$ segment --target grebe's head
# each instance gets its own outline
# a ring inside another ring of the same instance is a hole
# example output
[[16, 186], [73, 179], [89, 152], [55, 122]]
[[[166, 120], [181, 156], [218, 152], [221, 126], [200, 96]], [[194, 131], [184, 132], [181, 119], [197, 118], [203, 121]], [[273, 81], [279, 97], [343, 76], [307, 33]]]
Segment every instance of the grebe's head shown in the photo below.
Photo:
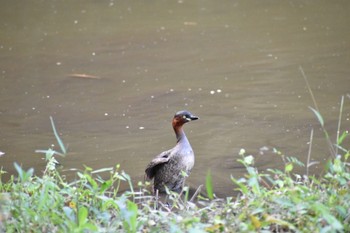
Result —
[[198, 120], [200, 118], [185, 110], [181, 111], [180, 111], [175, 114], [173, 120], [173, 126], [181, 126], [186, 123], [194, 120]]

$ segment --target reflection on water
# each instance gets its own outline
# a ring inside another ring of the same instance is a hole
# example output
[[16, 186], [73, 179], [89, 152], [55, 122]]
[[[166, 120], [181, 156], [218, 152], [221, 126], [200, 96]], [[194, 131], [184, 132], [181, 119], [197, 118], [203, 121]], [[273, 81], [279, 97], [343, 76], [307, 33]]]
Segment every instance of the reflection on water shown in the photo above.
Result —
[[[226, 1], [219, 4], [212, 1], [154, 1], [150, 2], [110, 1], [89, 2], [85, 1], [64, 2], [48, 1], [10, 1], [3, 3], [0, 12], [1, 21], [0, 28], [0, 113], [1, 131], [0, 150], [6, 154], [0, 157], [1, 165], [10, 173], [14, 172], [12, 164], [15, 160], [27, 167], [35, 166], [37, 173], [44, 169], [44, 161], [33, 150], [50, 147], [55, 141], [50, 128], [49, 115], [53, 116], [70, 153], [61, 162], [66, 169], [83, 168], [84, 164], [96, 169], [113, 166], [118, 163], [136, 180], [143, 179], [144, 168], [154, 156], [176, 144], [170, 121], [177, 110], [188, 109], [202, 119], [195, 124], [186, 125], [185, 129], [196, 154], [196, 164], [188, 182], [194, 187], [203, 183], [207, 170], [211, 169], [215, 183], [215, 189], [218, 194], [229, 195], [232, 191], [229, 175], [241, 176], [244, 171], [237, 161], [239, 148], [243, 148], [256, 156], [258, 168], [280, 167], [282, 162], [270, 151], [275, 147], [304, 161], [307, 153], [310, 130], [315, 129], [312, 159], [323, 162], [328, 156], [323, 135], [315, 118], [307, 107], [313, 105], [299, 69], [301, 65], [307, 75], [331, 136], [335, 139], [340, 96], [348, 93], [350, 81], [349, 61], [350, 41], [348, 9], [348, 1], [331, 2], [327, 1], [310, 2], [296, 1]], [[349, 129], [349, 104], [345, 103], [343, 122], [344, 129]]]

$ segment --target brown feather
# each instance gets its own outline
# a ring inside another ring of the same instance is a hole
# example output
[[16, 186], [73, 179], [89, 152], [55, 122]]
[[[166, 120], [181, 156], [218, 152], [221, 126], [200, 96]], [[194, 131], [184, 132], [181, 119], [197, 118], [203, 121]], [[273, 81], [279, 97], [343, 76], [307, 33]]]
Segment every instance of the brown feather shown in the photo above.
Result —
[[171, 150], [169, 150], [163, 152], [154, 158], [147, 166], [145, 172], [147, 176], [148, 179], [152, 179], [155, 175], [157, 171], [160, 167], [163, 164], [168, 162], [171, 156], [170, 155]]

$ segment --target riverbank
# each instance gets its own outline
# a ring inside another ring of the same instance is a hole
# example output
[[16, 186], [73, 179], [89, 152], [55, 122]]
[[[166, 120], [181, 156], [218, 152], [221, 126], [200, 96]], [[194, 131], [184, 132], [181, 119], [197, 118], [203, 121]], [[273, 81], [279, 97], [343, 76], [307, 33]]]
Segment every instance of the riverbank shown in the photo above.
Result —
[[[220, 199], [215, 197], [211, 184], [210, 174], [208, 174], [204, 192], [206, 197], [200, 194], [191, 201], [186, 186], [183, 194], [170, 193], [167, 202], [158, 201], [147, 191], [150, 185], [140, 182], [137, 188], [130, 186], [130, 191], [121, 193], [117, 190], [121, 182], [127, 182], [131, 185], [130, 177], [117, 166], [96, 171], [86, 168], [85, 172], [77, 172], [78, 178], [74, 183], [67, 183], [55, 167], [55, 160], [52, 156], [48, 161], [46, 169], [42, 177], [32, 175], [33, 169], [26, 171], [16, 164], [18, 175], [13, 177], [10, 182], [0, 184], [0, 216], [2, 232], [348, 232], [350, 228], [350, 195], [349, 191], [350, 175], [346, 161], [349, 156], [348, 152], [345, 157], [337, 157], [328, 161], [326, 170], [324, 175], [319, 177], [293, 174], [293, 166], [304, 166], [301, 162], [291, 157], [283, 157], [286, 161], [284, 171], [280, 170], [270, 169], [268, 173], [259, 173], [254, 166], [254, 157], [242, 154], [241, 162], [246, 168], [247, 172], [245, 176], [237, 178], [231, 177], [233, 185], [239, 192], [239, 196]], [[98, 175], [104, 172], [110, 173], [110, 179], [102, 180]]]

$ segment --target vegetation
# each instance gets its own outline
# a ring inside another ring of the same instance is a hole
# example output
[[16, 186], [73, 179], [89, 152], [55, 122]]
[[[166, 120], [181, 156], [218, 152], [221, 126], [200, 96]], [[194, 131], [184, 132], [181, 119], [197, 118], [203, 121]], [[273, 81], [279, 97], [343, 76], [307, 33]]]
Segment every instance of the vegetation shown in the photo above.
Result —
[[[57, 162], [54, 156], [64, 156], [66, 152], [63, 142], [59, 137], [51, 117], [52, 128], [62, 151], [58, 152], [51, 149], [36, 151], [45, 154], [47, 164], [42, 176], [33, 176], [33, 169], [25, 170], [15, 163], [14, 165], [18, 174], [5, 183], [0, 180], [0, 232], [208, 232], [212, 233], [217, 232], [350, 232], [350, 176], [348, 159], [350, 155], [349, 151], [341, 146], [349, 132], [339, 133], [335, 144], [331, 144], [331, 154], [323, 175], [318, 177], [308, 175], [308, 168], [314, 164], [310, 161], [311, 145], [306, 165], [295, 158], [286, 156], [281, 152], [275, 149], [276, 156], [280, 156], [284, 166], [284, 170], [271, 169], [261, 174], [254, 165], [254, 157], [241, 150], [239, 162], [246, 166], [246, 176], [239, 178], [231, 177], [233, 188], [237, 189], [238, 196], [222, 199], [215, 197], [210, 172], [206, 178], [206, 195], [199, 194], [190, 199], [188, 186], [181, 194], [169, 192], [167, 201], [161, 201], [149, 193], [149, 184], [140, 182], [137, 187], [133, 187], [130, 176], [120, 170], [119, 166], [97, 170], [86, 167], [85, 172], [77, 172], [78, 179], [71, 183], [65, 180], [56, 166]], [[324, 125], [322, 117], [318, 110], [312, 108], [326, 135], [326, 139], [330, 140]], [[294, 166], [306, 166], [306, 175], [293, 174]], [[131, 191], [119, 192], [119, 186], [123, 182], [128, 182]], [[100, 173], [109, 173], [109, 179], [101, 179]], [[341, 111], [345, 99], [341, 100]]]

